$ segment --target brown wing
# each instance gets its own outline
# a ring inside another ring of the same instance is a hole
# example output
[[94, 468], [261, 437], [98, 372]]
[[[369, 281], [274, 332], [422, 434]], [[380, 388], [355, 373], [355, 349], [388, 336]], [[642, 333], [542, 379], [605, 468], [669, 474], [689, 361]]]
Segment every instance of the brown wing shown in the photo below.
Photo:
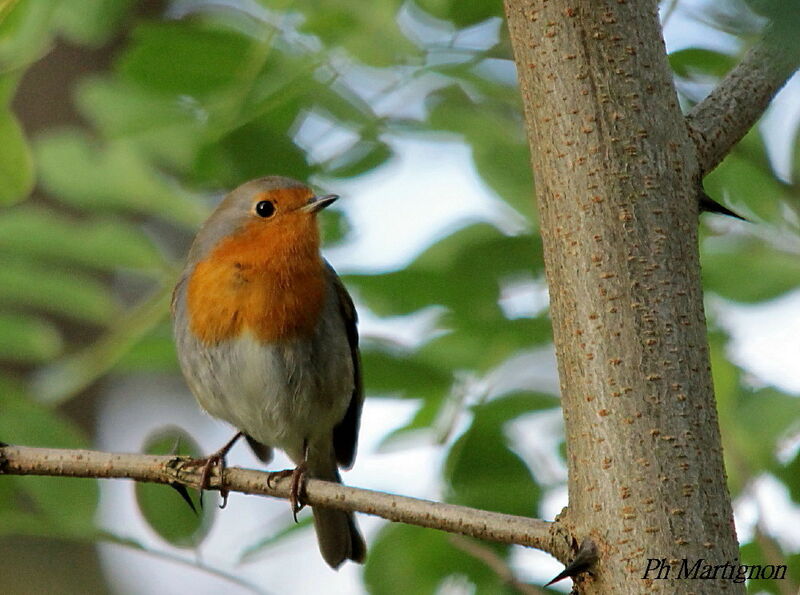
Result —
[[362, 407], [364, 398], [361, 371], [360, 356], [358, 346], [357, 314], [351, 298], [341, 281], [331, 266], [326, 262], [327, 271], [335, 289], [341, 314], [344, 321], [353, 364], [354, 382], [354, 388], [349, 405], [344, 417], [334, 429], [333, 434], [334, 450], [337, 462], [341, 467], [349, 468], [353, 465], [356, 452]]

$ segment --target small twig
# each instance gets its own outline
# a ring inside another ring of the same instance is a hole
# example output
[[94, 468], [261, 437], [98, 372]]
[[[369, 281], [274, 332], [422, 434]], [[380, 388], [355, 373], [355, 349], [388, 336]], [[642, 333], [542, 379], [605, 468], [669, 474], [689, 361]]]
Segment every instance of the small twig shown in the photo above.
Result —
[[149, 548], [134, 539], [117, 535], [109, 532], [104, 531], [99, 534], [99, 539], [111, 544], [129, 548], [156, 558], [205, 572], [211, 575], [230, 582], [243, 588], [257, 595], [269, 595], [271, 594], [258, 586], [236, 575], [219, 568], [212, 567], [199, 560], [194, 560], [166, 550], [158, 550]]
[[[500, 543], [524, 545], [545, 551], [560, 559], [570, 556], [563, 546], [563, 539], [557, 539], [554, 523], [541, 520], [401, 496], [375, 491], [355, 488], [310, 478], [305, 484], [304, 501], [310, 505], [374, 515], [393, 521], [436, 529]], [[107, 479], [124, 478], [145, 482], [168, 484], [178, 483], [195, 488], [200, 486], [202, 470], [189, 464], [190, 460], [185, 457], [111, 453], [94, 451], [5, 446], [0, 449], [0, 475], [40, 475]], [[224, 489], [249, 494], [255, 494], [287, 499], [290, 495], [291, 479], [274, 479], [268, 483], [269, 473], [238, 468], [225, 468], [224, 473]], [[215, 468], [209, 482], [209, 489], [219, 490], [222, 484]]]
[[705, 176], [718, 165], [736, 143], [740, 141], [762, 115], [773, 98], [800, 65], [800, 43], [796, 32], [788, 32], [778, 26], [770, 25], [763, 36], [745, 55], [741, 61], [704, 100], [695, 106], [686, 117], [690, 135], [696, 146], [701, 175]]
[[661, 21], [662, 27], [666, 27], [668, 23], [673, 15], [678, 5], [678, 0], [670, 0], [669, 4], [663, 9], [662, 13], [662, 17]]
[[493, 551], [487, 547], [469, 539], [458, 535], [454, 535], [450, 537], [450, 542], [457, 548], [470, 555], [483, 563], [488, 567], [507, 585], [516, 590], [523, 595], [542, 595], [543, 590], [535, 586], [520, 580], [516, 576], [513, 571], [504, 560]]

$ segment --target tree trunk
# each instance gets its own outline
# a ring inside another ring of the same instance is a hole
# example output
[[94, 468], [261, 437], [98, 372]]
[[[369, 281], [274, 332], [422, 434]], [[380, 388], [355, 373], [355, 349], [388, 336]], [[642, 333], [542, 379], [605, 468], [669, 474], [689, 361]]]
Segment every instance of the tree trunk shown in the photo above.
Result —
[[743, 592], [743, 587], [728, 580], [679, 581], [642, 579], [650, 557], [674, 563], [669, 578], [676, 579], [681, 559], [704, 560], [713, 565], [737, 561], [738, 550], [725, 473], [709, 364], [697, 242], [697, 193], [700, 175], [695, 149], [680, 111], [666, 55], [655, 0], [506, 0], [506, 10], [524, 104], [534, 170], [565, 419], [569, 478], [569, 507], [560, 518], [564, 535], [578, 541], [589, 535], [598, 546], [599, 558], [592, 577], [578, 582], [583, 593], [694, 592], [698, 593]]

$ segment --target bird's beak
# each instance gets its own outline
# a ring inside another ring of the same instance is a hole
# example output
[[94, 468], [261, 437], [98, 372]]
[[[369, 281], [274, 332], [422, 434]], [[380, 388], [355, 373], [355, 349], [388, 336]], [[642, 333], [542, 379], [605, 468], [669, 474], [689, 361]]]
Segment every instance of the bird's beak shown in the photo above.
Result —
[[301, 208], [302, 211], [308, 213], [316, 213], [330, 205], [337, 200], [340, 196], [333, 194], [311, 197], [306, 205]]

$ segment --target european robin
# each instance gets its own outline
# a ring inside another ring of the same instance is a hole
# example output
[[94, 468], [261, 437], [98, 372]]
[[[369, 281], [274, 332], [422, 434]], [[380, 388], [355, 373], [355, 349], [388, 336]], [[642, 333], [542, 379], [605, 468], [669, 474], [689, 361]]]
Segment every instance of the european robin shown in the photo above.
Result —
[[[176, 344], [180, 367], [201, 408], [240, 429], [240, 434], [207, 461], [221, 464], [226, 451], [240, 435], [244, 435], [258, 457], [268, 463], [274, 447], [285, 451], [297, 467], [292, 473], [292, 506], [296, 513], [300, 479], [306, 476], [340, 483], [339, 467], [348, 468], [354, 463], [363, 396], [354, 304], [334, 269], [322, 258], [316, 214], [339, 198], [335, 195], [317, 196], [305, 185], [289, 178], [273, 176], [249, 181], [228, 194], [199, 230], [173, 295], [172, 308]], [[352, 513], [314, 507], [313, 516], [320, 550], [326, 562], [335, 569], [347, 559], [363, 563], [367, 550]]]

